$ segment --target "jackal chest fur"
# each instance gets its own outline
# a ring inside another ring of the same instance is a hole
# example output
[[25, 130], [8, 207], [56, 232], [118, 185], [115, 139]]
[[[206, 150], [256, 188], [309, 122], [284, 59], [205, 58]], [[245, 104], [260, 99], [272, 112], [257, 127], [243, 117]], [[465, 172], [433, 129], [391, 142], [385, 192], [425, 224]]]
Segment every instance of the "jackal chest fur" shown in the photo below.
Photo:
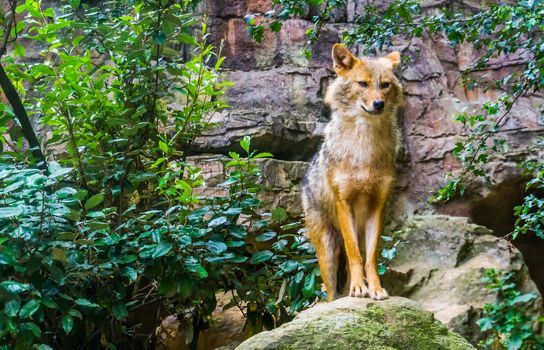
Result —
[[383, 115], [373, 120], [367, 120], [362, 118], [341, 116], [335, 115], [325, 131], [325, 139], [322, 151], [328, 160], [327, 174], [328, 182], [335, 194], [346, 199], [354, 199], [358, 194], [371, 193], [392, 182], [394, 177], [395, 157], [398, 142], [394, 116]]

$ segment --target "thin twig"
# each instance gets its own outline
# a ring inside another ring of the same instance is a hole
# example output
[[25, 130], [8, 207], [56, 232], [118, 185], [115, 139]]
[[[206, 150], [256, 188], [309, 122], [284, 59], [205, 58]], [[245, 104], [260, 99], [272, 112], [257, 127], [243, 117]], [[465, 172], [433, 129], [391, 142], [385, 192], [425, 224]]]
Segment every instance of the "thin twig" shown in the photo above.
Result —
[[231, 293], [234, 301], [236, 305], [242, 314], [244, 318], [247, 318], [246, 314], [244, 313], [243, 308], [239, 305], [237, 301], [233, 290], [231, 290]]

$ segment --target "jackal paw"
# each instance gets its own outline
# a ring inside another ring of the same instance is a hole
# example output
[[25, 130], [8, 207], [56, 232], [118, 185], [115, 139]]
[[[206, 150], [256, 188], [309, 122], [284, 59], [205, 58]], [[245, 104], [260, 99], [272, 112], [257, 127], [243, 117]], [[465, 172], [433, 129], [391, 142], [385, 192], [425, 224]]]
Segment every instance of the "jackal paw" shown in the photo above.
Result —
[[369, 295], [369, 291], [367, 287], [362, 282], [361, 284], [355, 283], [356, 284], [351, 284], [350, 289], [350, 293], [348, 294], [352, 297], [357, 297], [361, 298], [365, 297]]
[[388, 298], [389, 296], [388, 292], [383, 288], [381, 286], [375, 287], [370, 286], [369, 289], [369, 293], [370, 297], [376, 300], [383, 300]]

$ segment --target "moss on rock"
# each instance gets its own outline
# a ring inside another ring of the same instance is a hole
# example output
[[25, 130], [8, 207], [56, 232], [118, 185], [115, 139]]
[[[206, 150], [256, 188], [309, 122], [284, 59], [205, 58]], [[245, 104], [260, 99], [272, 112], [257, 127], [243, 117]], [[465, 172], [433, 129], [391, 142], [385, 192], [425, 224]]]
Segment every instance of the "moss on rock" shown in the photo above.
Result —
[[292, 321], [274, 330], [261, 333], [247, 340], [235, 349], [239, 350], [262, 349], [302, 350], [309, 349], [343, 349], [406, 350], [410, 349], [419, 350], [460, 350], [476, 349], [460, 336], [449, 331], [443, 324], [436, 320], [430, 312], [424, 310], [414, 302], [404, 298], [395, 297], [384, 301], [374, 301], [369, 299], [343, 298], [330, 303], [322, 303], [309, 310], [303, 312]]

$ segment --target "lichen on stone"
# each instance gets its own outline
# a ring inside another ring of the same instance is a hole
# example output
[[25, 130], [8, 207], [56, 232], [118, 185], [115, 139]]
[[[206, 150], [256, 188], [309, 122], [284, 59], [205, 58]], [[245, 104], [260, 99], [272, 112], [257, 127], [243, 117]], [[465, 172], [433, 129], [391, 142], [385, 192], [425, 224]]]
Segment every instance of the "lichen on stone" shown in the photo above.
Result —
[[361, 349], [391, 350], [395, 349], [434, 350], [456, 350], [475, 349], [472, 345], [460, 336], [451, 332], [429, 312], [423, 309], [414, 302], [408, 299], [397, 297], [378, 302], [368, 299], [351, 298], [347, 297], [335, 301], [331, 303], [321, 303], [313, 308], [303, 312], [292, 321], [274, 330], [261, 333], [247, 340], [240, 345], [236, 350], [276, 349], [280, 350]]

